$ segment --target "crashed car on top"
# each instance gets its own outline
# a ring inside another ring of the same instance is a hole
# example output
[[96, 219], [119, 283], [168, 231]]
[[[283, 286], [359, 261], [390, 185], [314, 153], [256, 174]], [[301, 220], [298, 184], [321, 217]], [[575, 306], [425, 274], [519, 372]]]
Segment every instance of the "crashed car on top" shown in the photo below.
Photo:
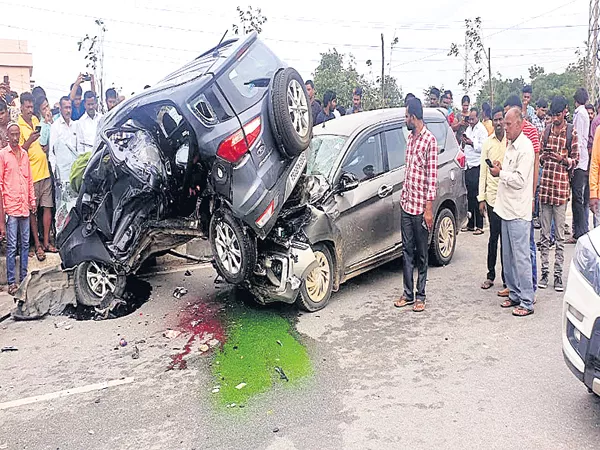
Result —
[[[305, 150], [310, 144], [312, 121], [305, 84], [298, 73], [284, 64], [254, 33], [241, 40], [227, 40], [201, 55], [151, 88], [121, 104], [107, 115], [99, 128], [96, 146], [85, 171], [75, 207], [71, 209], [57, 237], [63, 269], [73, 269], [73, 282], [78, 303], [97, 307], [111, 292], [115, 298], [124, 293], [126, 276], [135, 273], [149, 256], [166, 252], [196, 237], [209, 238], [216, 270], [227, 282], [238, 285], [247, 282], [257, 270], [257, 258], [264, 245], [271, 246], [274, 225], [306, 168]], [[317, 263], [309, 245], [294, 244], [289, 250], [289, 259], [301, 257], [305, 267], [300, 276]]]

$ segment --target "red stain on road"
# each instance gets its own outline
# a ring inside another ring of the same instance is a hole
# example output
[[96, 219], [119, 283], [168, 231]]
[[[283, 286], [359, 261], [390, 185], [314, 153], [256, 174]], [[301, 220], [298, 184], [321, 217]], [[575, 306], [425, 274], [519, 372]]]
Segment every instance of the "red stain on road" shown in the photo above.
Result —
[[204, 344], [208, 345], [211, 340], [219, 340], [219, 346], [223, 344], [225, 340], [225, 330], [222, 325], [219, 316], [219, 312], [224, 309], [224, 305], [208, 300], [199, 299], [198, 301], [189, 304], [182, 310], [178, 316], [178, 323], [175, 329], [182, 332], [188, 339], [181, 352], [171, 356], [172, 360], [167, 369], [167, 371], [175, 369], [187, 369], [187, 364], [186, 357], [192, 352], [195, 343], [199, 345]]

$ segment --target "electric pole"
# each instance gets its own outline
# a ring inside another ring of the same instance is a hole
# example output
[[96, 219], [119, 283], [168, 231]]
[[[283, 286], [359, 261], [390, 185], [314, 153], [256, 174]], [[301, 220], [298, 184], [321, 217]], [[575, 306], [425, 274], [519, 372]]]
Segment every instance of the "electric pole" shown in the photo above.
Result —
[[384, 86], [385, 72], [385, 66], [384, 45], [384, 36], [382, 32], [381, 35], [381, 51], [382, 57], [381, 78], [381, 108], [385, 107], [385, 90]]
[[488, 59], [487, 57], [488, 63], [488, 72], [489, 76], [490, 92], [490, 105], [493, 109], [494, 105], [494, 99], [493, 84], [492, 80], [491, 59], [491, 48], [488, 48]]
[[589, 19], [586, 70], [586, 86], [590, 97], [590, 101], [594, 103], [598, 100], [598, 90], [599, 86], [598, 79], [598, 70], [599, 66], [598, 55], [599, 22], [600, 10], [600, 0], [590, 0], [589, 9]]

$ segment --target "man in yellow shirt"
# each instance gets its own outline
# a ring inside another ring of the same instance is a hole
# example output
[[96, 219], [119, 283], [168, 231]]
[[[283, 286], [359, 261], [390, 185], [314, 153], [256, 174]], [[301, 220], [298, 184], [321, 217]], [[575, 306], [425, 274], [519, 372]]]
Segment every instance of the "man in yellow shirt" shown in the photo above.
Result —
[[20, 142], [21, 147], [28, 153], [35, 193], [37, 210], [43, 208], [43, 247], [40, 241], [39, 236], [37, 214], [33, 213], [30, 217], [31, 228], [34, 239], [36, 257], [41, 261], [45, 260], [45, 251], [56, 252], [56, 249], [49, 244], [49, 239], [52, 217], [52, 211], [53, 203], [51, 182], [47, 156], [39, 141], [41, 128], [39, 121], [34, 114], [34, 99], [31, 93], [27, 92], [21, 95], [21, 114], [18, 120], [21, 133]]
[[[496, 273], [495, 269], [497, 260], [498, 244], [501, 234], [502, 222], [500, 217], [494, 211], [498, 187], [499, 178], [491, 175], [489, 170], [489, 166], [486, 160], [490, 161], [492, 164], [496, 161], [503, 162], [507, 146], [507, 139], [505, 134], [503, 114], [503, 109], [497, 106], [491, 114], [494, 127], [494, 133], [484, 141], [482, 148], [481, 157], [478, 200], [481, 214], [485, 217], [487, 212], [489, 218], [490, 230], [490, 235], [488, 245], [488, 255], [487, 260], [488, 270], [487, 277], [481, 287], [483, 289], [490, 289], [494, 284]], [[502, 278], [504, 283], [504, 274], [502, 271]]]

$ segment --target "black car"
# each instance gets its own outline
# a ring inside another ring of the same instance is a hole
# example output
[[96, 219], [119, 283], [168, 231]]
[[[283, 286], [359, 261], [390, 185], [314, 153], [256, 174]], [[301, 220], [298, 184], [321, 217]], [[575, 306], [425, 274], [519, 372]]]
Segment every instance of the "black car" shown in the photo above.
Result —
[[95, 149], [86, 168], [76, 205], [70, 212], [58, 236], [63, 269], [75, 269], [74, 283], [78, 301], [86, 305], [99, 305], [110, 291], [117, 296], [123, 293], [127, 274], [135, 273], [149, 256], [163, 253], [195, 237], [209, 238], [217, 271], [229, 283], [242, 284], [255, 272], [259, 243], [268, 240], [284, 206], [305, 170], [306, 162], [305, 150], [310, 144], [312, 121], [305, 84], [298, 73], [278, 58], [254, 33], [242, 39], [227, 40], [201, 55], [151, 88], [119, 105], [106, 116], [99, 128]]

